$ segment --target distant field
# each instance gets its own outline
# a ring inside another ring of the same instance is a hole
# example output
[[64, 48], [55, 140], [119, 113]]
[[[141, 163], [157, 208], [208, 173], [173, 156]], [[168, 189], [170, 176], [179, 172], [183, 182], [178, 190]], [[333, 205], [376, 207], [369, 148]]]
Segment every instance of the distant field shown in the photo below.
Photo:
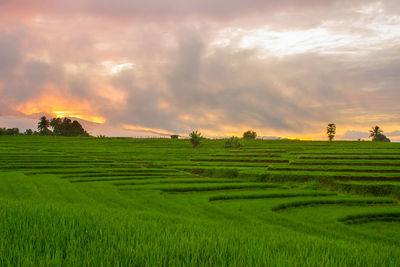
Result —
[[192, 149], [189, 140], [107, 138], [80, 138], [25, 136], [0, 136], [0, 266], [60, 266], [338, 266], [400, 266], [400, 143], [279, 141], [247, 140], [240, 149], [223, 149], [224, 140], [203, 140], [199, 149]]

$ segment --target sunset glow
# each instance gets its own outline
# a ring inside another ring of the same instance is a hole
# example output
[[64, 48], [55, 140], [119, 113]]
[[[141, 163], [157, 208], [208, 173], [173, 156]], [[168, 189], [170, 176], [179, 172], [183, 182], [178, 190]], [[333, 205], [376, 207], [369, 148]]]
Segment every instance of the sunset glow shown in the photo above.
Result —
[[93, 113], [91, 105], [88, 101], [83, 101], [77, 100], [67, 99], [57, 94], [51, 95], [46, 94], [39, 97], [21, 104], [14, 106], [13, 108], [18, 111], [26, 115], [38, 114], [43, 113], [51, 114], [56, 117], [66, 117], [77, 118], [97, 123], [105, 123], [106, 119]]
[[67, 117], [72, 118], [70, 117], [82, 119], [88, 121], [98, 123], [105, 123], [106, 121], [104, 118], [97, 116], [83, 115], [77, 114], [73, 112], [69, 111], [53, 111], [50, 113], [56, 116], [54, 117], [62, 118]]

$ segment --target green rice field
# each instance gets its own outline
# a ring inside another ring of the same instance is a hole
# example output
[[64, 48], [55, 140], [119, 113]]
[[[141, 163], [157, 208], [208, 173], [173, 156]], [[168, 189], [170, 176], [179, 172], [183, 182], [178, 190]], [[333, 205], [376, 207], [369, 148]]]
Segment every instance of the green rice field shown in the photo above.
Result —
[[188, 139], [147, 139], [33, 136], [0, 136], [0, 266], [400, 266], [400, 143], [322, 141], [260, 140], [244, 140], [243, 148], [224, 148], [224, 140], [203, 140], [199, 149], [193, 149]]

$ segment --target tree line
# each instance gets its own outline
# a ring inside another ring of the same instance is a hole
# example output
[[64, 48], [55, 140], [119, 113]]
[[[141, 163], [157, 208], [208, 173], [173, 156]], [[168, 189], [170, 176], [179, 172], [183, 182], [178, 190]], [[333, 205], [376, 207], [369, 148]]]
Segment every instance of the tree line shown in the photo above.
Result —
[[[59, 136], [82, 136], [86, 137], [90, 135], [77, 120], [72, 120], [68, 118], [53, 118], [49, 120], [43, 115], [38, 123], [36, 132], [31, 129], [28, 129], [22, 134], [18, 128], [0, 128], [0, 135], [36, 135]], [[374, 126], [370, 131], [369, 137], [372, 137], [372, 141], [381, 142], [390, 142], [390, 139], [383, 134], [383, 130], [378, 126]], [[201, 133], [196, 130], [189, 134], [193, 147], [199, 147], [202, 137]], [[336, 134], [336, 124], [332, 123], [327, 125], [326, 131], [329, 141], [333, 141]], [[233, 146], [238, 147], [242, 145], [238, 137], [232, 137], [227, 142], [226, 146], [229, 147]], [[257, 134], [254, 130], [249, 130], [244, 132], [242, 138], [245, 139], [256, 139]], [[180, 135], [171, 135], [171, 139], [177, 139]]]
[[[201, 142], [204, 138], [201, 133], [197, 130], [196, 131], [192, 131], [189, 135], [190, 140], [194, 148], [198, 148], [199, 147]], [[243, 144], [239, 138], [234, 136], [233, 136], [227, 140], [226, 141], [224, 147], [227, 148], [237, 148], [242, 146]], [[256, 131], [250, 130], [249, 130], [243, 133], [243, 139], [256, 139], [257, 135]], [[176, 139], [180, 136], [178, 135], [171, 135], [171, 139]]]
[[[388, 138], [383, 134], [383, 130], [378, 126], [374, 126], [370, 131], [369, 137], [372, 137], [372, 141], [379, 142], [391, 142], [389, 138]], [[201, 142], [204, 138], [198, 130], [192, 131], [189, 135], [191, 143], [194, 148], [198, 148]], [[231, 138], [227, 139], [224, 145], [225, 148], [240, 148], [243, 144], [238, 137], [232, 136]], [[326, 129], [326, 133], [328, 137], [329, 141], [333, 141], [336, 134], [336, 124], [330, 122]], [[242, 134], [242, 139], [256, 139], [257, 133], [251, 129], [247, 131]], [[171, 135], [171, 139], [177, 139], [180, 135]]]
[[86, 137], [90, 136], [89, 134], [82, 126], [77, 120], [72, 120], [68, 118], [53, 118], [49, 120], [43, 115], [38, 123], [37, 127], [37, 131], [33, 131], [32, 129], [28, 129], [22, 134], [18, 128], [0, 128], [0, 135], [34, 135], [55, 136], [81, 136]]

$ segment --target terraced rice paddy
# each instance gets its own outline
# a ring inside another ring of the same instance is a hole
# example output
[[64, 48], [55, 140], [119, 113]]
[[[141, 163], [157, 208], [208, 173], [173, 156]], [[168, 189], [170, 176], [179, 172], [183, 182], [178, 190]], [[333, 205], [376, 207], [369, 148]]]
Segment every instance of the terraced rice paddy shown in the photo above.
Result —
[[223, 149], [224, 140], [204, 140], [199, 149], [192, 149], [188, 140], [107, 138], [72, 138], [29, 136], [0, 136], [0, 265], [35, 266], [51, 265], [76, 266], [119, 266], [298, 266], [400, 266], [400, 144], [363, 142], [317, 142], [249, 140], [239, 149]]

